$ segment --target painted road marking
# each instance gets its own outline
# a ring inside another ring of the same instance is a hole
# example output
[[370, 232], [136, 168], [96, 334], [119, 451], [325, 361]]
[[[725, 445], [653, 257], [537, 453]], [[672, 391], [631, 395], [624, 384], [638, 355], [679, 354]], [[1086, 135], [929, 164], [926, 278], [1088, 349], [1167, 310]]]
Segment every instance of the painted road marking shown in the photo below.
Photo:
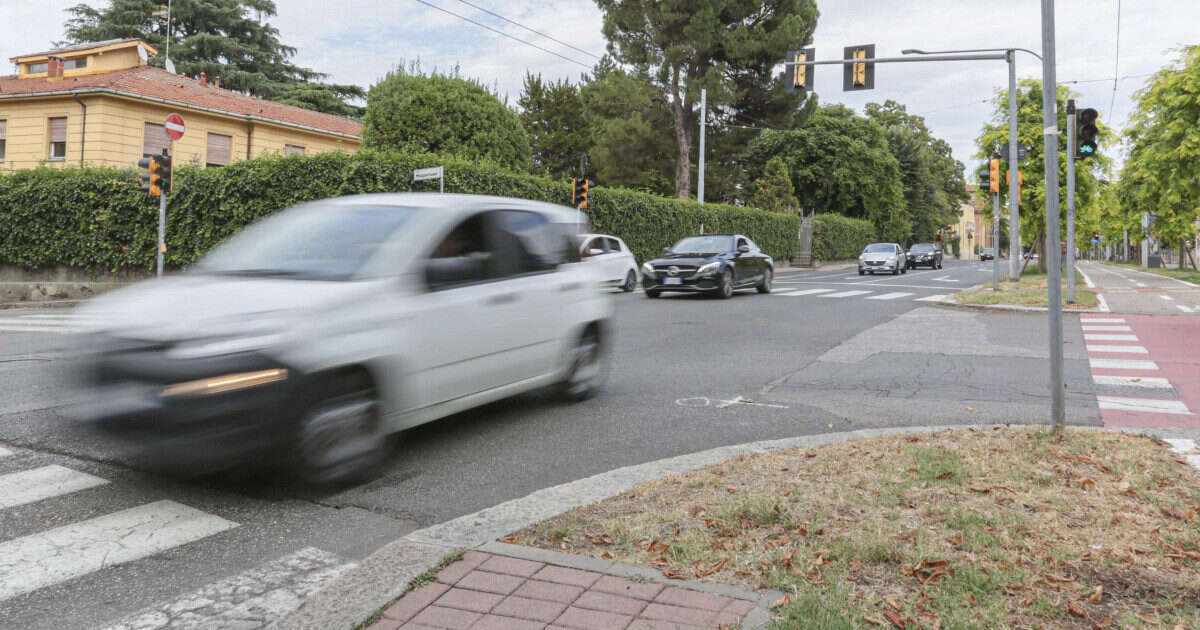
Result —
[[1076, 268], [1084, 279], [1087, 287], [1092, 288], [1096, 286], [1087, 274], [1078, 266]]
[[1085, 341], [1138, 341], [1137, 336], [1132, 334], [1089, 334], [1085, 333], [1084, 336]]
[[105, 484], [107, 480], [57, 465], [50, 465], [42, 467], [13, 473], [0, 476], [0, 509], [23, 505]]
[[711, 399], [707, 397], [695, 397], [679, 399], [675, 401], [678, 406], [696, 408], [712, 406], [718, 408], [725, 408], [734, 405], [739, 405], [776, 408], [786, 409], [788, 407], [784, 405], [761, 403], [746, 399], [739, 395], [735, 399], [729, 400], [715, 399]]
[[913, 295], [913, 293], [903, 292], [895, 292], [893, 293], [888, 293], [869, 297], [865, 299], [873, 300], [891, 300]]
[[818, 296], [824, 298], [842, 298], [868, 294], [872, 291], [852, 290], [850, 291], [844, 291], [836, 293], [831, 293]]
[[106, 630], [193, 630], [223, 628], [260, 628], [298, 608], [302, 602], [344, 571], [354, 566], [335, 555], [312, 547], [308, 547], [250, 570], [210, 584], [170, 602], [144, 609]]
[[1139, 287], [1146, 287], [1147, 285], [1141, 282], [1135, 282], [1135, 285]]
[[13, 452], [3, 447], [0, 447], [0, 457], [4, 457], [9, 456], [13, 454]]
[[1121, 325], [1086, 325], [1086, 324], [1081, 327], [1084, 332], [1129, 332], [1132, 330], [1129, 326]]
[[944, 282], [959, 282], [959, 280], [951, 278], [948, 276], [944, 276], [930, 279], [933, 281]]
[[1100, 409], [1105, 409], [1132, 412], [1159, 413], [1181, 415], [1191, 415], [1190, 411], [1182, 401], [1118, 397], [1101, 395], [1097, 397]]
[[941, 294], [939, 295], [933, 295], [920, 298], [913, 300], [919, 302], [940, 302], [945, 301], [951, 296], [948, 294]]
[[802, 290], [790, 291], [786, 293], [782, 293], [779, 295], [792, 296], [799, 296], [816, 294], [832, 292], [834, 289], [809, 289], [807, 290]]
[[1174, 297], [1167, 295], [1160, 295], [1159, 297], [1164, 300], [1169, 301], [1174, 301]]
[[1155, 361], [1142, 360], [1095, 358], [1089, 357], [1089, 365], [1093, 369], [1145, 370], [1153, 371], [1159, 369]]
[[1109, 318], [1085, 317], [1080, 320], [1083, 324], [1123, 324], [1127, 322], [1124, 318]]
[[238, 526], [238, 524], [169, 500], [163, 500], [0, 543], [0, 601], [88, 574], [104, 568], [140, 559], [171, 548], [199, 540]]
[[1087, 345], [1087, 352], [1117, 353], [1130, 354], [1148, 354], [1148, 350], [1144, 346], [1104, 345]]
[[1157, 389], [1172, 389], [1173, 387], [1169, 381], [1165, 378], [1157, 377], [1144, 377], [1101, 375], [1093, 375], [1093, 380], [1097, 385], [1112, 386], [1120, 386], [1135, 387]]
[[1190, 313], [1188, 314], [1195, 312], [1192, 308], [1182, 305], [1176, 305], [1178, 309], [1185, 313]]

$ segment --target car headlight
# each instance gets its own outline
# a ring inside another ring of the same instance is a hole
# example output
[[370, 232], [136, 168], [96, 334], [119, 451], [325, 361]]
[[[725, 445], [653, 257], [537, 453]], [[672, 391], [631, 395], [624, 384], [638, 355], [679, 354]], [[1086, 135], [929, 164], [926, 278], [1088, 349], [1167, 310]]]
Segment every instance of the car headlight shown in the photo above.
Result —
[[719, 260], [702, 265], [697, 271], [697, 275], [710, 275], [716, 273], [720, 269], [721, 263]]
[[166, 354], [167, 358], [184, 360], [205, 358], [263, 350], [277, 345], [281, 339], [281, 335], [277, 333], [261, 333], [249, 335], [232, 337], [211, 338], [182, 342], [167, 350]]
[[655, 271], [649, 262], [642, 265], [642, 273], [649, 276], [653, 277], [655, 275]]

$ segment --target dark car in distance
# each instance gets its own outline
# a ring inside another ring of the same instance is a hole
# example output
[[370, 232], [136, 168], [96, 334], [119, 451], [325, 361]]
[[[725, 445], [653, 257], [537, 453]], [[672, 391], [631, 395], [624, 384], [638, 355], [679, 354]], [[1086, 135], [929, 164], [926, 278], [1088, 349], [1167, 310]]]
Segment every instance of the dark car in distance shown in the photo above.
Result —
[[760, 293], [770, 293], [774, 271], [772, 258], [763, 252], [747, 236], [732, 234], [707, 234], [686, 237], [665, 250], [663, 255], [647, 262], [642, 266], [643, 284], [646, 296], [657, 299], [665, 291], [713, 294], [727, 300], [738, 289], [756, 288]]
[[941, 250], [931, 243], [917, 243], [910, 247], [907, 258], [907, 264], [909, 268], [927, 265], [932, 269], [938, 269], [942, 268], [943, 254]]
[[994, 248], [982, 248], [980, 251], [980, 260], [982, 261], [991, 260], [995, 258], [995, 252]]

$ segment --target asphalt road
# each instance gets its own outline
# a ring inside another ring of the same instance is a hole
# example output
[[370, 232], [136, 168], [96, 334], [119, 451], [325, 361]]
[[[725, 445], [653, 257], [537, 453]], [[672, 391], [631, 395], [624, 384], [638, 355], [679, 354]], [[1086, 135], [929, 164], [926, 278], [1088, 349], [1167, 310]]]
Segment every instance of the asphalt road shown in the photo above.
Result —
[[[990, 280], [990, 265], [968, 262], [896, 276], [858, 276], [853, 269], [781, 276], [772, 295], [742, 292], [729, 301], [683, 295], [652, 300], [639, 293], [613, 295], [618, 306], [611, 374], [605, 393], [580, 405], [566, 405], [541, 394], [518, 397], [407, 431], [382, 477], [336, 494], [314, 495], [281, 479], [238, 476], [182, 481], [132, 469], [123, 450], [80, 433], [63, 415], [62, 373], [71, 366], [70, 313], [57, 311], [0, 312], [0, 486], [30, 488], [13, 475], [68, 475], [63, 483], [100, 484], [7, 507], [0, 491], [0, 629], [103, 628], [148, 607], [176, 603], [125, 628], [191, 628], [207, 615], [230, 615], [249, 624], [302, 597], [339, 569], [403, 534], [551, 486], [620, 467], [730, 444], [867, 427], [961, 423], [1044, 422], [1048, 414], [1045, 315], [980, 313], [937, 306], [945, 295]], [[1072, 423], [1100, 423], [1078, 322], [1069, 316], [1066, 328], [1069, 417]], [[137, 530], [161, 512], [176, 518], [173, 543]], [[118, 541], [90, 566], [87, 551], [108, 540]]]

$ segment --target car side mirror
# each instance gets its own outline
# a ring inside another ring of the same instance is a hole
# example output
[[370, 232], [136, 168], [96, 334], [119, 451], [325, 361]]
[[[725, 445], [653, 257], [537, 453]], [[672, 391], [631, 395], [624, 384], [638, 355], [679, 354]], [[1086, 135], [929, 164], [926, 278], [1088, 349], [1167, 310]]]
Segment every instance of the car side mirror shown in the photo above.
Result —
[[596, 256], [604, 254], [604, 250], [595, 248], [590, 248], [587, 253], [588, 256]]
[[665, 254], [672, 252], [670, 247], [664, 247], [662, 251]]
[[746, 253], [750, 252], [750, 247], [747, 245], [741, 245], [736, 249], [740, 253]]

